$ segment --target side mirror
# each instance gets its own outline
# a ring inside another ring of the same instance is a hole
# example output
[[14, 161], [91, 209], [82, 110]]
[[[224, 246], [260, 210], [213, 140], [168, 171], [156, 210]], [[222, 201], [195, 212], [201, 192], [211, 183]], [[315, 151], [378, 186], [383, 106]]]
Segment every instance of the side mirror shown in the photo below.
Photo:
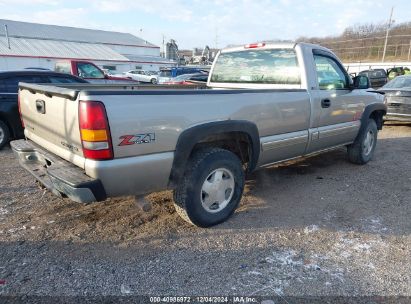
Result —
[[353, 89], [369, 89], [370, 87], [370, 81], [368, 77], [364, 75], [358, 75], [353, 78]]

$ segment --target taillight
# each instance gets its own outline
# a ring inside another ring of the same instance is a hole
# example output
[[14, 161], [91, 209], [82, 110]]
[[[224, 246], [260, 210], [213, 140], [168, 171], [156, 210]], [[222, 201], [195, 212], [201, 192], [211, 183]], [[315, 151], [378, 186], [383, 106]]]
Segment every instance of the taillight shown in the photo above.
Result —
[[267, 44], [263, 43], [255, 43], [251, 44], [248, 44], [243, 47], [245, 48], [256, 48], [263, 47]]
[[18, 107], [20, 118], [21, 124], [24, 129], [25, 127], [23, 120], [21, 109], [20, 100], [20, 94], [18, 94]]
[[100, 160], [113, 159], [113, 152], [108, 121], [104, 105], [98, 101], [79, 101], [79, 124], [82, 143], [84, 157], [89, 159]]

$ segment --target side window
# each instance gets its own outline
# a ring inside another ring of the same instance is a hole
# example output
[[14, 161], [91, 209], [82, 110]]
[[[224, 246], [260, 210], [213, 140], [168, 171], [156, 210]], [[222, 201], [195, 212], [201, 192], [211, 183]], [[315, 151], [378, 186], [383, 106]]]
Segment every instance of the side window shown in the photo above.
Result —
[[104, 78], [104, 74], [95, 66], [91, 64], [87, 63], [78, 63], [77, 66], [78, 71], [78, 75], [83, 78], [97, 78], [101, 79]]
[[346, 74], [340, 67], [335, 60], [329, 57], [320, 55], [314, 55], [314, 59], [316, 66], [318, 82], [320, 89], [323, 90], [344, 89], [348, 87], [347, 79]]
[[0, 85], [0, 89], [1, 88], [3, 92], [10, 93], [17, 93], [18, 91], [18, 83], [20, 82], [33, 83], [46, 83], [49, 81], [45, 78], [46, 77], [33, 75], [34, 76], [24, 76], [16, 77], [16, 76], [3, 79], [2, 81], [4, 85]]
[[0, 94], [2, 93], [6, 93], [6, 88], [4, 79], [0, 79]]
[[69, 62], [57, 62], [55, 66], [55, 71], [58, 72], [67, 74], [71, 74], [71, 63]]
[[11, 77], [3, 79], [3, 85], [4, 91], [2, 90], [3, 92], [8, 93], [17, 93], [19, 80], [17, 77]]
[[80, 82], [75, 79], [66, 77], [56, 76], [49, 76], [49, 79], [51, 83], [77, 83]]

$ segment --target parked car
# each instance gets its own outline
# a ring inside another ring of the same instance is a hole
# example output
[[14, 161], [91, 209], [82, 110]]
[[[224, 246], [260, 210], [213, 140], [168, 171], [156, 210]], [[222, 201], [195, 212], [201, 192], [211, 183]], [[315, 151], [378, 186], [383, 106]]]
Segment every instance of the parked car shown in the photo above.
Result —
[[[22, 120], [31, 126], [25, 130], [27, 140], [12, 141], [11, 145], [22, 166], [54, 193], [62, 193], [77, 202], [101, 201], [109, 197], [128, 195], [140, 195], [169, 188], [174, 190], [175, 210], [187, 221], [204, 228], [223, 222], [233, 214], [239, 203], [243, 192], [246, 174], [254, 170], [291, 159], [347, 146], [348, 160], [356, 164], [364, 164], [371, 160], [376, 146], [378, 130], [382, 128], [386, 108], [383, 95], [374, 90], [369, 90], [369, 79], [363, 75], [351, 80], [339, 59], [328, 49], [311, 44], [299, 43], [268, 44], [260, 43], [221, 50], [216, 58], [207, 83], [208, 90], [182, 86], [154, 88], [126, 89], [121, 85], [101, 88], [73, 85], [55, 87], [20, 83], [20, 103]], [[332, 71], [330, 81], [323, 80], [324, 86], [319, 83], [318, 74], [322, 71]], [[42, 114], [31, 105], [40, 100], [46, 109]], [[47, 127], [53, 122], [53, 128]]]
[[379, 90], [385, 93], [385, 102], [387, 105], [387, 114], [384, 119], [389, 120], [404, 121], [411, 122], [411, 75], [405, 75], [399, 76], [389, 82]]
[[395, 67], [387, 69], [387, 71], [388, 79], [391, 80], [398, 76], [400, 76], [406, 74], [406, 69], [408, 68], [400, 67]]
[[359, 72], [359, 75], [364, 75], [368, 77], [372, 88], [379, 88], [385, 85], [388, 81], [387, 72], [383, 69], [369, 69], [371, 70], [366, 70]]
[[208, 74], [204, 73], [197, 73], [195, 74], [184, 74], [171, 79], [170, 81], [164, 82], [164, 84], [181, 85], [193, 84], [193, 82], [207, 82], [208, 78]]
[[199, 68], [183, 67], [174, 67], [172, 68], [162, 69], [159, 74], [158, 77], [158, 83], [162, 84], [163, 83], [170, 81], [174, 78], [184, 74], [190, 74], [199, 73], [203, 72], [203, 70]]
[[97, 66], [91, 62], [80, 60], [64, 60], [56, 62], [55, 67], [55, 71], [57, 72], [74, 75], [82, 78], [86, 80], [91, 83], [107, 83], [105, 84], [114, 83], [126, 83], [135, 82], [135, 81], [127, 77], [112, 76], [108, 74], [104, 73], [104, 71]]
[[0, 72], [0, 150], [8, 143], [10, 138], [18, 139], [23, 137], [23, 128], [20, 121], [18, 105], [18, 82], [33, 83], [51, 83], [55, 84], [68, 83], [88, 83], [85, 80], [75, 76], [58, 73], [48, 70], [43, 70], [25, 69], [27, 70], [15, 71], [10, 71]]
[[140, 70], [133, 70], [126, 72], [125, 75], [131, 78], [140, 82], [142, 82], [156, 84], [158, 83], [158, 76], [155, 74], [148, 71]]

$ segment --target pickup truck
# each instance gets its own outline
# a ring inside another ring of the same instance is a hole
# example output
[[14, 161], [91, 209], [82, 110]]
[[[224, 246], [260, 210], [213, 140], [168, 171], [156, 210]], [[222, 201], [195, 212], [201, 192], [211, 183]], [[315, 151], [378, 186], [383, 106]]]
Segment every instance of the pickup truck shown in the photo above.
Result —
[[264, 44], [258, 43], [222, 50], [215, 59], [206, 86], [114, 86], [86, 84], [47, 86], [21, 83], [19, 96], [21, 116], [24, 123], [26, 140], [13, 141], [11, 145], [22, 166], [55, 194], [66, 196], [75, 201], [87, 203], [121, 195], [141, 195], [160, 190], [173, 189], [176, 211], [187, 221], [204, 228], [223, 222], [233, 214], [242, 197], [246, 174], [254, 170], [292, 159], [311, 155], [339, 147], [347, 147], [348, 160], [356, 164], [364, 164], [371, 160], [377, 143], [377, 133], [382, 127], [386, 106], [380, 93], [369, 89], [369, 80], [365, 75], [351, 79], [337, 57], [327, 49], [316, 45], [301, 43]]
[[138, 83], [132, 79], [128, 77], [124, 77], [112, 76], [107, 74], [92, 62], [81, 60], [64, 60], [56, 62], [55, 67], [55, 71], [57, 72], [74, 75], [84, 79], [91, 83], [102, 83], [106, 84], [117, 83]]

